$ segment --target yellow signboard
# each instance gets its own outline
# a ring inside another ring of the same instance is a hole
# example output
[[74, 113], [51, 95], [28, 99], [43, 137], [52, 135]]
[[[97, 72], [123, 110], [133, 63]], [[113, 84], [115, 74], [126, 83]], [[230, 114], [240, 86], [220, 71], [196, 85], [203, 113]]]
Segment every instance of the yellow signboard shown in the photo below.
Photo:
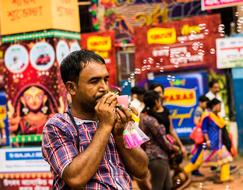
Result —
[[167, 87], [165, 90], [165, 105], [169, 105], [185, 107], [191, 107], [196, 105], [196, 93], [195, 89], [188, 89], [176, 87]]
[[90, 36], [89, 38], [88, 36], [87, 43], [87, 48], [90, 50], [103, 51], [107, 51], [111, 50], [112, 43], [111, 41], [111, 37], [109, 36]]
[[6, 0], [0, 0], [1, 10], [1, 31], [2, 35], [4, 35], [42, 30], [49, 29], [57, 29], [71, 31], [76, 32], [80, 32], [79, 13], [77, 0]]
[[176, 41], [176, 29], [174, 28], [163, 28], [155, 27], [157, 28], [152, 28], [148, 30], [147, 34], [147, 38], [148, 44], [174, 44]]
[[189, 26], [187, 23], [185, 26], [184, 24], [181, 30], [181, 34], [184, 35], [197, 34], [201, 32], [201, 27], [199, 25]]

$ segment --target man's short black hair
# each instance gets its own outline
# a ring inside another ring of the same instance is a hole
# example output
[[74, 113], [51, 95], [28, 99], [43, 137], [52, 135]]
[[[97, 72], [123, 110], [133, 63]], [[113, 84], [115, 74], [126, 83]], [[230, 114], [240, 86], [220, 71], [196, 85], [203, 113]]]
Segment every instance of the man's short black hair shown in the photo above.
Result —
[[71, 53], [66, 57], [65, 57], [61, 63], [60, 69], [61, 73], [62, 81], [63, 79], [64, 84], [68, 81], [72, 81], [76, 83], [78, 83], [79, 75], [81, 71], [82, 71], [87, 64], [93, 62], [105, 64], [105, 62], [103, 58], [95, 53], [91, 51], [82, 49], [82, 50], [75, 51]]
[[164, 92], [164, 86], [162, 84], [158, 83], [154, 83], [149, 86], [149, 90], [153, 90], [158, 87], [161, 87], [163, 92]]
[[145, 93], [145, 89], [142, 87], [136, 86], [131, 89], [131, 94], [143, 95]]
[[199, 97], [199, 102], [209, 102], [209, 99], [204, 95], [203, 95]]
[[209, 84], [209, 88], [211, 88], [215, 85], [213, 84], [219, 83], [218, 80], [214, 79], [210, 81]]

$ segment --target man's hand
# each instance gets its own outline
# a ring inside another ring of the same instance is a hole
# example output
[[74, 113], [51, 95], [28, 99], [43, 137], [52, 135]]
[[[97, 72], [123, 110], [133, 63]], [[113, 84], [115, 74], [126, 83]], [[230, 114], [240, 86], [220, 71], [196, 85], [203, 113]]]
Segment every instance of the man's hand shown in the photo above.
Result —
[[179, 152], [180, 149], [179, 146], [175, 145], [172, 145], [173, 149], [175, 152]]
[[102, 123], [101, 127], [103, 124], [105, 125], [113, 127], [115, 123], [116, 120], [115, 107], [117, 103], [116, 95], [115, 95], [112, 93], [108, 93], [105, 95], [100, 99], [95, 107], [95, 110], [100, 123], [101, 125]]
[[120, 135], [121, 136], [126, 125], [130, 120], [131, 122], [132, 116], [132, 114], [138, 115], [136, 114], [138, 113], [136, 109], [132, 107], [128, 109], [122, 106], [118, 106], [116, 109], [116, 122], [115, 126], [113, 130], [113, 135], [118, 135], [118, 136]]
[[210, 149], [211, 145], [211, 141], [209, 140], [207, 140], [206, 143], [208, 149]]

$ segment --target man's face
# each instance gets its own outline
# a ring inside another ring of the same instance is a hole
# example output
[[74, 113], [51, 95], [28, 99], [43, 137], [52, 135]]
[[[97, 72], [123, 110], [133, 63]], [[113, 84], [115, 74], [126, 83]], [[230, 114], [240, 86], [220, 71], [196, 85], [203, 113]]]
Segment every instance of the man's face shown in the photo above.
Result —
[[220, 92], [220, 88], [219, 83], [214, 83], [214, 84], [211, 89], [212, 93], [216, 94]]
[[164, 99], [164, 94], [163, 89], [159, 86], [155, 88], [154, 91], [158, 92], [161, 100], [162, 102]]
[[109, 89], [108, 85], [109, 75], [105, 64], [93, 62], [92, 63], [88, 63], [80, 73], [79, 78], [78, 84], [78, 88], [76, 94], [78, 100], [80, 104], [80, 106], [87, 106], [87, 108], [89, 108], [93, 109], [95, 106], [98, 100], [105, 94], [106, 94]]

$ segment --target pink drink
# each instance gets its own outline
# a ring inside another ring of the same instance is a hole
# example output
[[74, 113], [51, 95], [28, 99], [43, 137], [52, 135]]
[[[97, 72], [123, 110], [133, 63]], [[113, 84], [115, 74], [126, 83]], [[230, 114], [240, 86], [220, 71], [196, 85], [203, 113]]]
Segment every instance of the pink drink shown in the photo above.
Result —
[[128, 103], [129, 103], [128, 99], [128, 95], [120, 95], [122, 96], [118, 96], [117, 99], [118, 103], [126, 108], [128, 108]]

